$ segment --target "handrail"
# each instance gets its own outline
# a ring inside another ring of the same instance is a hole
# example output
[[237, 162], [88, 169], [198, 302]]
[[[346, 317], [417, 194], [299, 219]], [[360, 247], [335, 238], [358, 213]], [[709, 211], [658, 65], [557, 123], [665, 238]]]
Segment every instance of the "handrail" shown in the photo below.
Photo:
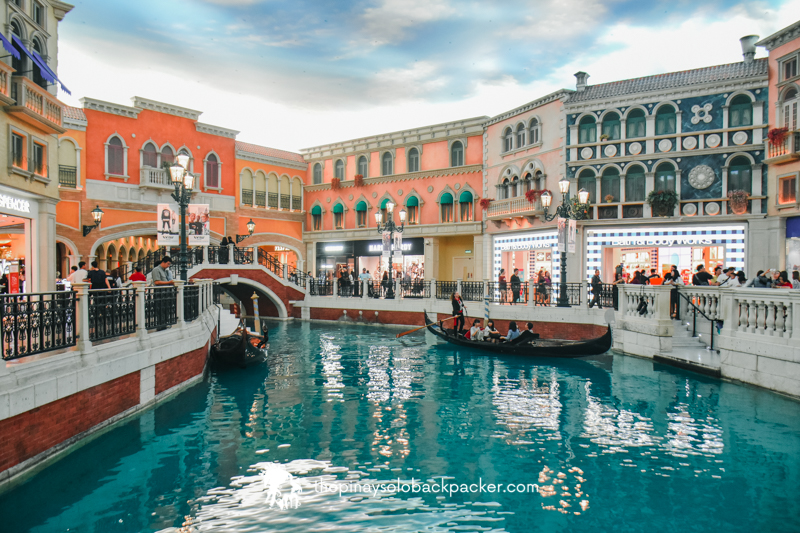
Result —
[[682, 292], [678, 288], [678, 295], [684, 299], [694, 310], [693, 317], [693, 326], [692, 337], [696, 337], [696, 317], [698, 312], [705, 318], [710, 322], [710, 328], [711, 332], [710, 337], [709, 349], [713, 350], [714, 334], [715, 324], [715, 320], [707, 316], [696, 304], [692, 302], [690, 297]]

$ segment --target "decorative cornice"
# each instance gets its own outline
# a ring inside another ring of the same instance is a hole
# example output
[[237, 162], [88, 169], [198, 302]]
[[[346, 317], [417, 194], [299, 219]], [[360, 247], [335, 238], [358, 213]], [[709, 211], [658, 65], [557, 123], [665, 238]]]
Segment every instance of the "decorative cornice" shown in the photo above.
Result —
[[[482, 164], [464, 166], [402, 174], [396, 174], [389, 176], [384, 176], [364, 179], [364, 186], [377, 184], [399, 182], [421, 179], [466, 174], [476, 172], [481, 172], [483, 168]], [[324, 183], [326, 184], [305, 185], [304, 190], [308, 192], [331, 190], [331, 183]], [[341, 181], [340, 188], [348, 188], [355, 187], [355, 180]]]
[[[433, 237], [463, 235], [478, 235], [482, 233], [482, 221], [477, 221], [461, 222], [405, 225], [403, 234], [405, 238], [418, 237]], [[347, 228], [340, 230], [304, 231], [304, 243], [313, 244], [319, 242], [336, 241], [357, 239], [374, 240], [379, 237], [374, 226], [369, 226], [365, 228]]]
[[457, 137], [482, 135], [483, 123], [489, 117], [483, 116], [468, 119], [399, 131], [308, 148], [299, 150], [309, 161], [327, 159], [337, 155], [352, 154], [363, 152], [369, 152], [426, 142], [439, 141]]
[[51, 0], [51, 4], [54, 9], [54, 15], [59, 22], [63, 19], [66, 14], [71, 11], [74, 7], [73, 5], [57, 0]]
[[281, 166], [298, 170], [307, 171], [308, 164], [300, 163], [296, 161], [274, 157], [271, 157], [240, 150], [236, 150], [236, 157], [237, 159], [272, 165]]
[[134, 96], [131, 100], [136, 108], [164, 113], [196, 121], [203, 112], [174, 105]]
[[90, 98], [85, 97], [80, 99], [84, 109], [97, 111], [122, 116], [128, 118], [138, 118], [138, 115], [141, 109]]
[[799, 21], [755, 43], [755, 46], [765, 47], [767, 50], [771, 51], [780, 46], [800, 37], [800, 21]]
[[84, 120], [75, 119], [63, 117], [63, 126], [68, 129], [80, 131], [85, 131], [88, 125], [88, 121]]
[[490, 119], [483, 124], [484, 128], [533, 109], [550, 103], [557, 100], [567, 97], [575, 91], [565, 89], [559, 89], [558, 91], [554, 92], [509, 111], [505, 112]]
[[235, 139], [240, 132], [235, 130], [225, 128], [208, 124], [197, 122], [195, 125], [198, 132], [210, 134], [228, 138]]

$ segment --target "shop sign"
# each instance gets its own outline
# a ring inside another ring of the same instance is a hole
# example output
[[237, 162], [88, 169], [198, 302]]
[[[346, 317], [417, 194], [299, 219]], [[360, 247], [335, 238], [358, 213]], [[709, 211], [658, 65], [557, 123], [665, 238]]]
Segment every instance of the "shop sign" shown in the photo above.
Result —
[[[382, 244], [370, 244], [368, 247], [368, 251], [374, 253], [380, 253], [384, 251]], [[401, 244], [401, 251], [411, 251], [412, 245], [411, 243], [407, 243]], [[388, 257], [388, 250], [385, 251]]]
[[687, 237], [675, 238], [671, 237], [653, 238], [629, 237], [619, 238], [611, 240], [611, 246], [654, 246], [656, 247], [663, 246], [667, 247], [675, 245], [679, 246], [696, 245], [710, 245], [714, 243], [713, 240], [705, 237]]
[[568, 225], [567, 240], [567, 253], [576, 253], [576, 241], [577, 225], [577, 221], [571, 218]]
[[30, 213], [30, 202], [26, 200], [21, 199], [8, 195], [0, 194], [0, 209], [4, 208], [10, 210], [25, 213]]
[[498, 243], [495, 248], [500, 251], [520, 251], [543, 248], [551, 248], [556, 246], [556, 242], [549, 240], [542, 240], [538, 241], [521, 242], [503, 243]]

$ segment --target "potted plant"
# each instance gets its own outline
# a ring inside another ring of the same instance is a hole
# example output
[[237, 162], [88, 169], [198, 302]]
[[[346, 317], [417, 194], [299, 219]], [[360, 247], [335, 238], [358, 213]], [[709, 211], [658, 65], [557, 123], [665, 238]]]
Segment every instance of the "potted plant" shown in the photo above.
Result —
[[480, 207], [484, 210], [488, 210], [489, 207], [492, 201], [492, 199], [485, 198], [481, 198], [479, 202]]
[[331, 182], [331, 189], [334, 190], [338, 190], [340, 187], [340, 179], [335, 177], [334, 177]]
[[605, 142], [605, 141], [609, 140], [609, 135], [607, 134], [601, 134], [599, 138], [601, 142]]
[[606, 203], [610, 203], [614, 202], [614, 196], [611, 194], [607, 194], [604, 198], [606, 202]]
[[678, 196], [676, 192], [672, 190], [662, 190], [656, 191], [654, 190], [649, 193], [647, 197], [647, 202], [651, 207], [653, 216], [671, 216], [678, 202]]
[[782, 145], [788, 132], [788, 128], [784, 127], [782, 128], [773, 128], [768, 131], [768, 138], [771, 145], [776, 146]]
[[364, 184], [364, 176], [360, 174], [356, 174], [354, 177], [354, 181], [355, 187], [362, 187]]
[[586, 219], [591, 218], [592, 208], [590, 203], [582, 204], [577, 194], [570, 197], [568, 201], [571, 205], [571, 209], [574, 214], [578, 215], [578, 219]]
[[747, 212], [749, 200], [749, 192], [742, 190], [733, 190], [728, 192], [727, 196], [730, 209], [734, 214], [741, 215]]

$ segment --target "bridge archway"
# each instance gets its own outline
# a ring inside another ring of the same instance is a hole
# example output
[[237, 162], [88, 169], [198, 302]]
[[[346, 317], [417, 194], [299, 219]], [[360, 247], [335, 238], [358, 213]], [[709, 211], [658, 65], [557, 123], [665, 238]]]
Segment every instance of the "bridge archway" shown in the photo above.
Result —
[[[261, 300], [265, 297], [268, 301], [277, 311], [277, 317], [283, 319], [289, 318], [289, 314], [285, 305], [279, 296], [269, 288], [259, 282], [249, 279], [241, 277], [238, 278], [236, 285], [232, 285], [232, 281], [230, 277], [215, 280], [220, 283], [226, 291], [233, 295], [236, 299], [240, 300], [244, 308], [248, 310], [249, 314], [252, 313], [250, 297], [254, 289], [259, 296], [260, 316], [271, 316], [270, 308], [265, 306]], [[243, 289], [236, 289], [240, 287]]]

